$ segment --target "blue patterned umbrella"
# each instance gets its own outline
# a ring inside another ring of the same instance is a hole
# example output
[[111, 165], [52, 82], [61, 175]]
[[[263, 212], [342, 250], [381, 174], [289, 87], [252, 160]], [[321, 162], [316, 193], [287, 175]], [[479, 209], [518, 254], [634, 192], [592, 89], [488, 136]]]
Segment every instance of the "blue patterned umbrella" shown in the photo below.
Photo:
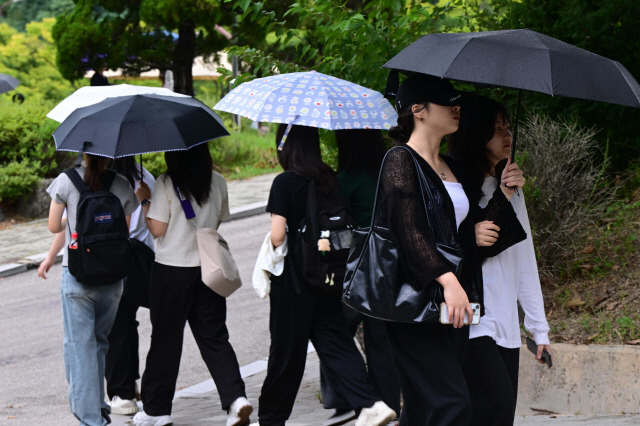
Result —
[[397, 115], [392, 105], [378, 92], [350, 82], [314, 71], [275, 75], [257, 79], [240, 84], [215, 105], [212, 109], [233, 113], [260, 122], [289, 123], [332, 130], [349, 129], [387, 129], [396, 124]]

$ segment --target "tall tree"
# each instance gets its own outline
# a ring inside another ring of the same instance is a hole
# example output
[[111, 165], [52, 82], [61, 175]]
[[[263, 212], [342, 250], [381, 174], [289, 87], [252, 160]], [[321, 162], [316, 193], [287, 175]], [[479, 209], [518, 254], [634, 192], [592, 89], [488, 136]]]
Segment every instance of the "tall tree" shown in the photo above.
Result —
[[35, 21], [39, 21], [45, 18], [55, 17], [61, 14], [72, 10], [74, 5], [72, 0], [2, 0], [0, 3], [1, 13], [6, 23], [20, 31], [25, 31], [26, 25], [30, 22]]
[[57, 63], [63, 76], [72, 81], [82, 78], [85, 72], [100, 63], [104, 63], [110, 68], [122, 68], [125, 73], [135, 74], [152, 69], [172, 70], [174, 74], [174, 90], [178, 92], [193, 95], [192, 66], [195, 57], [202, 56], [208, 59], [218, 54], [229, 42], [224, 36], [214, 29], [215, 25], [231, 25], [234, 17], [225, 12], [215, 0], [75, 0], [75, 7], [73, 12], [60, 16], [54, 28], [54, 37], [58, 51]]

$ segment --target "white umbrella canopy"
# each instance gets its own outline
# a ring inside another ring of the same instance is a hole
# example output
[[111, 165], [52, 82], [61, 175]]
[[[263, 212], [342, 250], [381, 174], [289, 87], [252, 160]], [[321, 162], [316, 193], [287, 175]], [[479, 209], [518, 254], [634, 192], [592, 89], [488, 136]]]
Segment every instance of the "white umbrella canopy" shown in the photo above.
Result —
[[187, 97], [190, 96], [177, 93], [165, 88], [141, 86], [124, 84], [119, 85], [99, 86], [86, 86], [79, 89], [59, 103], [58, 105], [47, 114], [47, 117], [59, 122], [62, 122], [76, 109], [96, 104], [108, 98], [132, 95], [155, 94], [164, 96]]
[[388, 129], [396, 124], [397, 114], [393, 106], [378, 92], [348, 81], [314, 71], [309, 71], [275, 75], [256, 79], [241, 84], [235, 88], [216, 104], [212, 109], [233, 113], [255, 121], [293, 124], [333, 130], [348, 129]]

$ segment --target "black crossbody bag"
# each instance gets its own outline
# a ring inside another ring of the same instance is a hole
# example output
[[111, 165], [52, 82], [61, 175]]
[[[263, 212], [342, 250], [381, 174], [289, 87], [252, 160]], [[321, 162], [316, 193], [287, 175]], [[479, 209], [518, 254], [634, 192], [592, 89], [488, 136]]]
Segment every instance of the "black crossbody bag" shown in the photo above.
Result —
[[[353, 242], [348, 261], [344, 284], [343, 303], [364, 315], [387, 321], [415, 323], [439, 321], [440, 305], [444, 300], [442, 286], [435, 280], [419, 288], [413, 286], [400, 262], [398, 249], [393, 242], [388, 229], [375, 223], [379, 213], [378, 205], [382, 172], [382, 166], [378, 179], [372, 220], [370, 228], [359, 228], [354, 231]], [[435, 214], [433, 222], [428, 213], [425, 193], [433, 207], [436, 203], [422, 170], [413, 153], [407, 147], [398, 147], [406, 150], [411, 154], [417, 173], [421, 196], [429, 227], [436, 237], [436, 247], [439, 253], [446, 261], [459, 280], [463, 263], [463, 251], [459, 245], [446, 243], [445, 234], [439, 214]]]

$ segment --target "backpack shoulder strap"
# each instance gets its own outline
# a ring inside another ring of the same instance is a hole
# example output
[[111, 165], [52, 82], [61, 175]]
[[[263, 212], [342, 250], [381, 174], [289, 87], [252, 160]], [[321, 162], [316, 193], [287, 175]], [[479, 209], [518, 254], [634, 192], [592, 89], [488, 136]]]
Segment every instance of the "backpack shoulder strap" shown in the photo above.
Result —
[[75, 168], [70, 168], [63, 171], [70, 179], [80, 194], [89, 190], [88, 186], [84, 182]]
[[105, 172], [105, 176], [103, 182], [102, 190], [107, 191], [109, 191], [111, 186], [112, 185], [115, 178], [117, 172], [114, 170], [110, 169], [106, 169]]

